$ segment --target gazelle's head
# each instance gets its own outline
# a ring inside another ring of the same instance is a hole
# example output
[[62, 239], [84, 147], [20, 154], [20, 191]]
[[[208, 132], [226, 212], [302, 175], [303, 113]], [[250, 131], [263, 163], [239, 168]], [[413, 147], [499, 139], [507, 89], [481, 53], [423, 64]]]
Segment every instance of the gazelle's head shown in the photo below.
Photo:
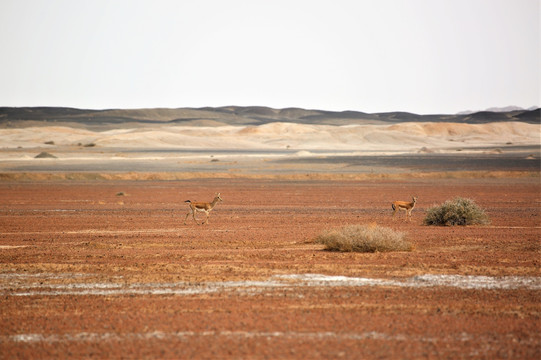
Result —
[[215, 193], [215, 200], [219, 201], [223, 201], [224, 200], [220, 197], [220, 193]]
[[412, 196], [413, 203], [416, 203], [417, 199], [417, 197], [416, 196]]

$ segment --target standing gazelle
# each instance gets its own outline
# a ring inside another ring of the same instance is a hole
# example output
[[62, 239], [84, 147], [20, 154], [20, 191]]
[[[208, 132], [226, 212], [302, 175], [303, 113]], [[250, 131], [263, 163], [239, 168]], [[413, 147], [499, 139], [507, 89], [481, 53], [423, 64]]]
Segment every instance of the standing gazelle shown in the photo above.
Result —
[[186, 215], [184, 223], [185, 225], [187, 219], [190, 214], [192, 214], [194, 220], [198, 225], [195, 215], [196, 212], [204, 212], [206, 215], [206, 221], [202, 224], [208, 224], [209, 213], [219, 201], [223, 201], [224, 200], [220, 197], [220, 193], [215, 193], [215, 197], [211, 203], [205, 202], [192, 202], [189, 200], [184, 201], [189, 205], [189, 209], [190, 209]]
[[406, 213], [406, 219], [407, 221], [409, 216], [409, 221], [411, 221], [411, 213], [415, 206], [417, 199], [417, 197], [412, 197], [412, 202], [400, 201], [395, 201], [392, 203], [393, 215], [392, 215], [394, 220], [394, 215], [400, 210], [404, 210]]

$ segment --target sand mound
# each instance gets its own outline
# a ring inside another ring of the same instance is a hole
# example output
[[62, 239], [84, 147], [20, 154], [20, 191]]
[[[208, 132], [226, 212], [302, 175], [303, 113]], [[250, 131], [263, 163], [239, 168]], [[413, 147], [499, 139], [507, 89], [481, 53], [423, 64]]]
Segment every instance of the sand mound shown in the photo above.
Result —
[[41, 153], [35, 156], [35, 158], [51, 158], [53, 159], [58, 158], [56, 156], [51, 154], [47, 152], [41, 152]]

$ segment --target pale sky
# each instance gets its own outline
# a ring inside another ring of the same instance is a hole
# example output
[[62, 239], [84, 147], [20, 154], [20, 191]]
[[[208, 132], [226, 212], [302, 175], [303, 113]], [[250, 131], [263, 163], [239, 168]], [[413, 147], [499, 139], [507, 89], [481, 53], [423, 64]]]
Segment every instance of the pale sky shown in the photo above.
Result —
[[0, 0], [0, 106], [62, 106], [93, 109], [166, 107], [170, 108], [237, 105], [242, 106], [257, 105], [277, 108], [292, 107], [341, 111], [354, 110], [367, 112], [406, 111], [422, 114], [455, 112], [513, 105], [524, 107], [541, 105], [540, 0], [181, 0]]

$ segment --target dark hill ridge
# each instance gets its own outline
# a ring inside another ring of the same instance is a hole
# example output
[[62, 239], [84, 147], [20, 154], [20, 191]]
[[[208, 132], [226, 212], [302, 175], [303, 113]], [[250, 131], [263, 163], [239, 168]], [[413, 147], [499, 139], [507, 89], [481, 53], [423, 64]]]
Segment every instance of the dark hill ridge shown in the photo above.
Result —
[[355, 111], [346, 111], [340, 112], [294, 108], [277, 109], [259, 106], [244, 107], [238, 106], [228, 106], [224, 107], [186, 108], [117, 109], [95, 110], [55, 107], [0, 107], [0, 128], [52, 125], [65, 125], [83, 127], [112, 128], [121, 124], [130, 124], [141, 126], [156, 124], [168, 124], [202, 126], [237, 125], [259, 125], [272, 122], [291, 122], [305, 124], [343, 125], [354, 124], [379, 124], [409, 122], [449, 122], [478, 124], [491, 122], [516, 121], [539, 124], [541, 109], [529, 110], [515, 110], [504, 112], [483, 111], [470, 114], [448, 114], [421, 115], [405, 112], [390, 112], [369, 114]]

